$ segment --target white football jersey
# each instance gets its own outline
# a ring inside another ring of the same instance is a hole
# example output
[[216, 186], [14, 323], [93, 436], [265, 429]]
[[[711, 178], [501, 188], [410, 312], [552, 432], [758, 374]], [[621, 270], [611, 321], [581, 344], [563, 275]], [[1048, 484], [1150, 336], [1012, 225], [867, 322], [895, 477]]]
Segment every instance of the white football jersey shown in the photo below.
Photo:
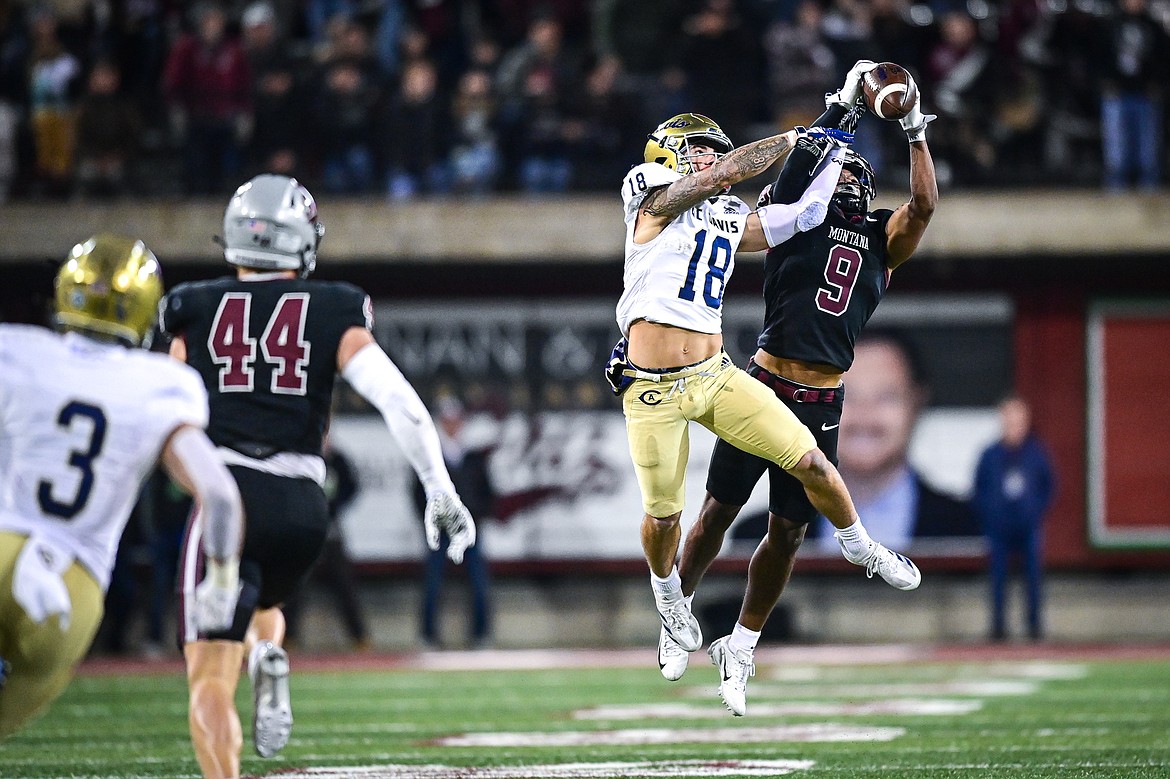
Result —
[[645, 244], [635, 244], [633, 238], [638, 212], [648, 190], [677, 181], [681, 175], [657, 163], [643, 163], [630, 170], [623, 184], [626, 230], [624, 280], [624, 290], [617, 307], [617, 321], [623, 335], [628, 335], [631, 324], [639, 319], [711, 334], [721, 333], [722, 304], [726, 286], [733, 272], [735, 253], [742, 238], [751, 208], [736, 196], [722, 195], [709, 198], [679, 215], [657, 237]]
[[61, 335], [37, 326], [0, 325], [0, 530], [40, 534], [61, 550], [70, 552], [107, 588], [119, 541], [143, 482], [157, 461], [168, 436], [182, 423], [204, 428], [208, 420], [208, 397], [198, 373], [168, 356], [94, 341], [76, 334]]

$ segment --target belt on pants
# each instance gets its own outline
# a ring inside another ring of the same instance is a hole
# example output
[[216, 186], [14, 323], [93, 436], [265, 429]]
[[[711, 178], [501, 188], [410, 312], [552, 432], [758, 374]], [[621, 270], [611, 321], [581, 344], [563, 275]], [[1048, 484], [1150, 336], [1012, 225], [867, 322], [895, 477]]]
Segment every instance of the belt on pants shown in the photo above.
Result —
[[797, 403], [818, 404], [833, 404], [844, 399], [844, 385], [830, 388], [818, 388], [801, 385], [774, 374], [759, 366], [754, 360], [749, 360], [747, 372], [752, 376], [774, 391], [777, 395]]
[[[643, 369], [631, 364], [621, 374], [635, 378], [657, 382], [667, 382], [690, 376], [701, 372], [708, 363], [713, 363], [708, 367], [712, 369], [725, 367], [731, 364], [731, 357], [724, 352], [720, 352], [711, 357], [688, 366], [666, 369], [660, 371]], [[718, 359], [718, 363], [713, 362]]]

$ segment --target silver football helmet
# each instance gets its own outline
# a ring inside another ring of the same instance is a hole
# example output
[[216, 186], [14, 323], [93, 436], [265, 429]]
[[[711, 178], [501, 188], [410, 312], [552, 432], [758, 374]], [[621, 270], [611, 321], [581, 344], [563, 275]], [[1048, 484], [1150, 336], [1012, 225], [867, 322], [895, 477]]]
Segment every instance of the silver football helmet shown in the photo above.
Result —
[[232, 264], [260, 270], [298, 270], [302, 277], [308, 276], [315, 268], [317, 250], [325, 231], [318, 221], [315, 201], [311, 193], [295, 179], [283, 175], [261, 174], [240, 186], [230, 200], [224, 213], [223, 240], [225, 259]]

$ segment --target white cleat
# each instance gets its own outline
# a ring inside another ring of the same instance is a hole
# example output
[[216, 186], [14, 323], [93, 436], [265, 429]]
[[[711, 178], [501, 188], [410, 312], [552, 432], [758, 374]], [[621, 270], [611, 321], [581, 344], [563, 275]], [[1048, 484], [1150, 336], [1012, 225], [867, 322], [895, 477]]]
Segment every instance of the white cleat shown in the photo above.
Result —
[[249, 660], [249, 675], [252, 681], [254, 709], [253, 726], [253, 739], [256, 752], [262, 757], [270, 757], [278, 753], [289, 741], [293, 722], [289, 686], [289, 664], [287, 653], [280, 647], [270, 642], [262, 642], [254, 647]]
[[689, 660], [689, 653], [680, 646], [671, 636], [663, 626], [660, 631], [660, 636], [658, 646], [658, 663], [662, 674], [668, 681], [676, 681], [682, 677], [687, 668]]
[[847, 551], [838, 534], [835, 533], [844, 557], [852, 563], [864, 567], [867, 573], [867, 577], [872, 578], [876, 572], [890, 585], [900, 590], [913, 590], [919, 586], [922, 578], [919, 569], [909, 558], [888, 549], [874, 541], [867, 553], [855, 558]]
[[730, 636], [726, 636], [711, 643], [708, 652], [714, 665], [719, 669], [721, 678], [719, 693], [726, 708], [735, 716], [744, 716], [746, 712], [746, 689], [749, 676], [754, 676], [755, 670], [752, 652], [741, 650], [734, 653], [728, 646]]
[[688, 652], [699, 650], [702, 644], [702, 635], [700, 625], [685, 600], [680, 598], [674, 601], [658, 603], [658, 608], [663, 628], [680, 648]]

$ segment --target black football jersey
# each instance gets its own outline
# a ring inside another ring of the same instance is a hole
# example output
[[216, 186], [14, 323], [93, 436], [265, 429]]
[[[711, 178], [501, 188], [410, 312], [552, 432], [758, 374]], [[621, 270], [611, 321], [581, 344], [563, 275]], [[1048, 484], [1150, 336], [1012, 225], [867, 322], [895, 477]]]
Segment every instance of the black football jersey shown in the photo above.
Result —
[[165, 297], [161, 309], [161, 327], [167, 333], [185, 338], [188, 364], [199, 372], [209, 393], [210, 421], [207, 432], [212, 441], [255, 457], [281, 451], [320, 455], [336, 375], [337, 351], [342, 336], [350, 327], [372, 328], [372, 310], [369, 298], [361, 289], [347, 283], [287, 278], [242, 281], [234, 277], [178, 285]]
[[876, 210], [854, 221], [848, 218], [837, 208], [830, 206], [828, 215], [820, 227], [797, 235], [766, 253], [764, 282], [765, 324], [757, 345], [773, 356], [830, 365], [846, 372], [853, 362], [855, 340], [884, 295], [889, 279], [886, 245], [886, 226], [893, 212], [887, 209]]

